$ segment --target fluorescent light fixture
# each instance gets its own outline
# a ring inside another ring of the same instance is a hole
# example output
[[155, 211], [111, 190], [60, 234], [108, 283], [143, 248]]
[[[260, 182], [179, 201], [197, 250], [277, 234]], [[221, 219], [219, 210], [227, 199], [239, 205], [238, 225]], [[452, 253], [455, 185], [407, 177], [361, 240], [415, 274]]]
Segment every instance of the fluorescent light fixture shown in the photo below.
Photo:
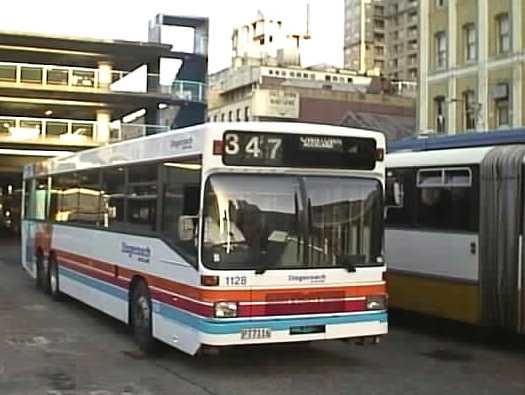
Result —
[[183, 169], [192, 170], [199, 170], [203, 167], [199, 164], [179, 163], [166, 162], [165, 164], [164, 162], [164, 166], [170, 167], [174, 167]]
[[127, 115], [122, 118], [122, 122], [126, 123], [130, 123], [143, 116], [146, 114], [146, 108], [145, 110], [144, 108], [134, 112]]
[[11, 149], [0, 149], [0, 155], [8, 155], [25, 156], [48, 157], [64, 157], [73, 154], [73, 152], [67, 151], [62, 151], [40, 150], [33, 150]]

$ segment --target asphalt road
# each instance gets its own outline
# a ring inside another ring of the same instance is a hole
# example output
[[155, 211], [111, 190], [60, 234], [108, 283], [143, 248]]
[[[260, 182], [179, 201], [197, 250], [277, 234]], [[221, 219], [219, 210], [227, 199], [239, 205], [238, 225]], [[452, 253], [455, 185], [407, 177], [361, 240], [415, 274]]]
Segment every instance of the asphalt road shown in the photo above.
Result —
[[124, 325], [71, 299], [56, 303], [36, 290], [31, 280], [19, 265], [17, 244], [0, 242], [0, 395], [44, 395], [183, 394], [368, 394], [472, 394], [525, 395], [525, 349], [522, 338], [508, 339], [490, 343], [474, 340], [468, 334], [427, 327], [419, 324], [416, 329], [405, 322], [392, 327], [389, 335], [378, 346], [359, 346], [339, 341], [227, 349], [216, 355], [189, 356], [169, 348], [160, 356], [153, 358], [144, 357], [138, 350]]

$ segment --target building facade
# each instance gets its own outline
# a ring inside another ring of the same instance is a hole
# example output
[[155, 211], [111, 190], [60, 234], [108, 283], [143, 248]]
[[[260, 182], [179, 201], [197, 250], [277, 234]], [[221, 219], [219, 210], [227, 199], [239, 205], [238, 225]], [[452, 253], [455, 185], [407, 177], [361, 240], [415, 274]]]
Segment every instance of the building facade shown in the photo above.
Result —
[[523, 98], [524, 82], [524, 71], [525, 5], [522, 0], [422, 0], [420, 7], [421, 22], [420, 37], [421, 44], [418, 125], [419, 132], [431, 132], [452, 134], [478, 130], [505, 129], [522, 126], [525, 102]]
[[419, 36], [418, 27], [418, 8], [419, 0], [385, 0], [384, 8], [385, 18], [385, 40], [386, 44], [385, 55], [385, 64], [384, 75], [392, 80], [413, 81], [417, 81], [419, 64], [418, 57], [419, 49], [418, 40]]
[[413, 134], [415, 127], [415, 102], [413, 86], [399, 86], [399, 91], [392, 85], [378, 77], [364, 76], [348, 70], [342, 70], [325, 66], [304, 68], [299, 67], [263, 65], [255, 66], [246, 66], [224, 70], [210, 76], [208, 120], [212, 122], [269, 121], [306, 122], [348, 126], [383, 131], [391, 140]]
[[383, 71], [385, 67], [385, 55], [386, 50], [385, 45], [385, 0], [345, 0], [344, 55], [344, 68], [355, 70], [362, 74], [368, 73], [377, 75]]

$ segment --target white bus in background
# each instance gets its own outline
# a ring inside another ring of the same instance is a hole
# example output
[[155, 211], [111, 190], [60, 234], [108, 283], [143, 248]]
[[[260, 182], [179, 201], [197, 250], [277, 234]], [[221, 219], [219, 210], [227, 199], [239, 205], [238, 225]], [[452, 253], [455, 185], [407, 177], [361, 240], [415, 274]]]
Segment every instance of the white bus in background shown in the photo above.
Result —
[[138, 344], [146, 351], [154, 349], [156, 339], [194, 355], [200, 347], [351, 338], [376, 342], [387, 332], [386, 292], [382, 241], [383, 237], [384, 139], [380, 133], [338, 127], [293, 123], [216, 123], [192, 127], [115, 144], [27, 166], [24, 172], [24, 201], [22, 235], [22, 263], [41, 289], [56, 297], [64, 293], [131, 325]]
[[512, 130], [401, 141], [392, 145], [387, 156], [386, 215], [385, 246], [388, 265], [389, 302], [391, 307], [467, 323], [505, 329], [510, 332], [525, 333], [525, 280], [523, 239], [525, 207], [524, 191], [525, 179], [525, 130]]

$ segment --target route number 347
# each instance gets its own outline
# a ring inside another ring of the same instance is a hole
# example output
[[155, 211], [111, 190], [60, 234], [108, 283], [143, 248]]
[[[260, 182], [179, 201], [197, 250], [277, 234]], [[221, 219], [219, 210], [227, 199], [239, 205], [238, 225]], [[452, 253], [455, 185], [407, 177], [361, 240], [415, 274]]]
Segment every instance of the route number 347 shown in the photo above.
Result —
[[231, 133], [225, 136], [225, 153], [229, 155], [235, 155], [244, 154], [243, 156], [255, 158], [276, 159], [283, 140], [277, 137], [253, 136], [246, 141], [242, 143], [238, 134]]

